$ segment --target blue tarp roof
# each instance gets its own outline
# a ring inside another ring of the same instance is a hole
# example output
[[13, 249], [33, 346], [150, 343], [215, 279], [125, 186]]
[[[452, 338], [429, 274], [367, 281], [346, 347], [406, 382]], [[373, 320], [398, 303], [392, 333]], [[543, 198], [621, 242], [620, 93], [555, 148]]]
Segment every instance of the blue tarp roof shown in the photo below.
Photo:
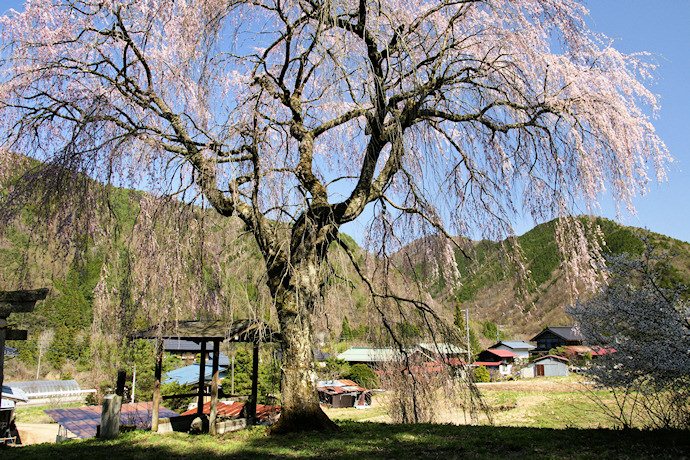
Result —
[[[101, 422], [101, 418], [102, 406], [89, 406], [74, 408], [44, 410], [50, 417], [71, 432], [78, 438], [84, 439], [96, 436], [96, 428]], [[150, 429], [153, 402], [145, 402], [147, 403], [122, 404], [120, 420], [122, 424], [135, 425], [140, 429]], [[180, 415], [162, 406], [159, 406], [159, 418], [168, 418], [180, 416]]]
[[[170, 371], [166, 374], [166, 378], [163, 383], [166, 384], [176, 382], [181, 385], [198, 385], [200, 366], [197, 362], [192, 365]], [[212, 377], [212, 366], [206, 364], [205, 369], [205, 373], [204, 377], [205, 381], [210, 381]], [[227, 374], [227, 369], [220, 368], [219, 371], [219, 376], [222, 380]]]

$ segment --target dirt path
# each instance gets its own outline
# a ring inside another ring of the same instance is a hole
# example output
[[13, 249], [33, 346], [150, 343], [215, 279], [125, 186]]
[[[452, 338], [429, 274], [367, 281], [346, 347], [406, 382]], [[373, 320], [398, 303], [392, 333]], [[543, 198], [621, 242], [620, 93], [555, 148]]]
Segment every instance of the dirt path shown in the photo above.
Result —
[[45, 424], [17, 423], [17, 427], [21, 439], [22, 445], [26, 445], [46, 443], [55, 443], [58, 432], [59, 425], [55, 423]]

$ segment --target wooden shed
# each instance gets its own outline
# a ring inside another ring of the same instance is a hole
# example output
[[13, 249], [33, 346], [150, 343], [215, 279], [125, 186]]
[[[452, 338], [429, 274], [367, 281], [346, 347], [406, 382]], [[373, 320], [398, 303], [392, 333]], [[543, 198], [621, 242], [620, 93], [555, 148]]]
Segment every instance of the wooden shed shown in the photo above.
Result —
[[339, 380], [319, 381], [317, 387], [321, 403], [333, 408], [354, 407], [365, 407], [370, 405], [371, 401], [371, 391], [350, 380], [341, 379]]

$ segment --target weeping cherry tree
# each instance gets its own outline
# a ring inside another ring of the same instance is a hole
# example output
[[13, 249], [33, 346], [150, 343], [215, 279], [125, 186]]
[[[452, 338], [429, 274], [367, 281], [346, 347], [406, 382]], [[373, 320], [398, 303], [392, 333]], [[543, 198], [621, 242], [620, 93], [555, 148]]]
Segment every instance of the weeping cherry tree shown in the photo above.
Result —
[[[510, 223], [523, 214], [537, 220], [570, 215], [576, 209], [589, 209], [605, 190], [625, 208], [634, 194], [643, 192], [652, 175], [663, 179], [669, 156], [647, 116], [658, 107], [655, 97], [642, 83], [654, 70], [643, 57], [620, 54], [607, 38], [590, 32], [584, 22], [588, 11], [576, 0], [31, 0], [20, 13], [11, 11], [0, 19], [2, 39], [0, 90], [0, 179], [9, 177], [21, 162], [30, 162], [29, 172], [4, 196], [0, 212], [5, 216], [23, 203], [35, 203], [49, 217], [62, 203], [80, 195], [80, 177], [212, 207], [222, 216], [239, 218], [261, 252], [282, 338], [282, 413], [277, 430], [321, 429], [333, 426], [319, 407], [313, 356], [312, 321], [326, 281], [320, 271], [331, 243], [340, 244], [339, 228], [357, 219], [370, 221], [367, 239], [374, 248], [387, 244], [387, 251], [423, 232], [497, 238], [514, 234]], [[562, 245], [571, 267], [592, 267], [590, 249], [562, 237]]]

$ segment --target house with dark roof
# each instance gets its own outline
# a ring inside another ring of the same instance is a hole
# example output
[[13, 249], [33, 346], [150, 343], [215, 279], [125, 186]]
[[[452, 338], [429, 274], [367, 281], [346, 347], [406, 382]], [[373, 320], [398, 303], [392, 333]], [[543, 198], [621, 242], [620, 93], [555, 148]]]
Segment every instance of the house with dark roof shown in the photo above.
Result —
[[581, 346], [583, 337], [581, 335], [573, 326], [563, 327], [557, 327], [549, 326], [529, 340], [532, 342], [536, 342], [536, 347], [530, 351], [530, 354], [535, 354], [540, 355], [547, 354], [549, 350], [564, 346]]

